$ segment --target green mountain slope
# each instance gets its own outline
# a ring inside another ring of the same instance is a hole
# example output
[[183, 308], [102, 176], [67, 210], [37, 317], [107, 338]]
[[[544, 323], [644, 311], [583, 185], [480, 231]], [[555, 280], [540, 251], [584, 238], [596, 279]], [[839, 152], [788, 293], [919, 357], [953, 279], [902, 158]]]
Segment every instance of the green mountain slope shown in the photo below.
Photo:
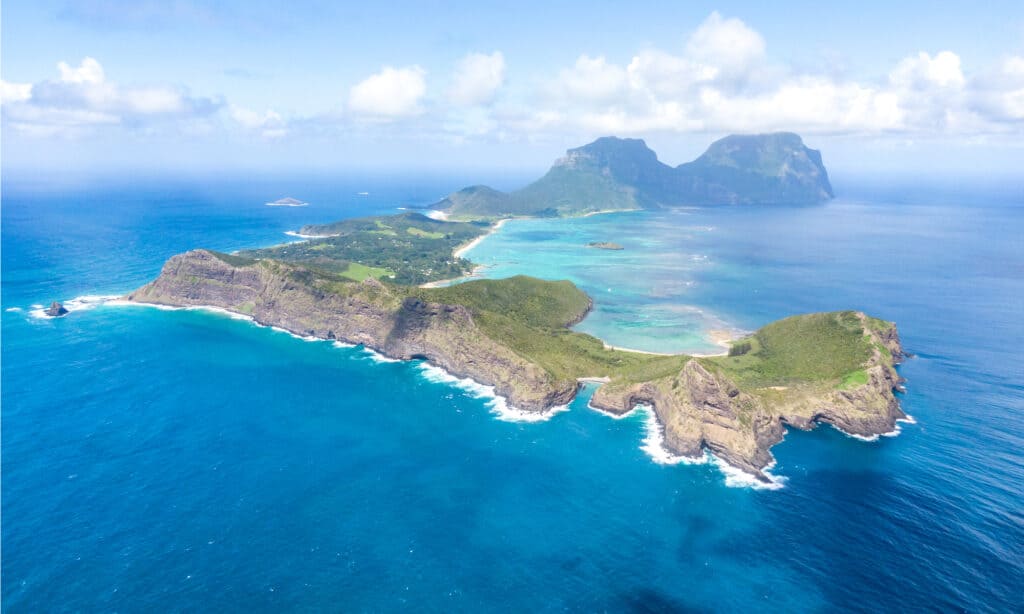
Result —
[[433, 206], [459, 219], [498, 217], [514, 215], [549, 216], [581, 215], [593, 211], [677, 206], [740, 204], [813, 204], [832, 198], [833, 192], [819, 152], [806, 147], [798, 135], [790, 132], [756, 135], [732, 135], [714, 142], [702, 156], [692, 162], [672, 167], [661, 162], [642, 140], [602, 137], [587, 145], [567, 151], [542, 178], [519, 190], [506, 194], [485, 186], [473, 186], [454, 193]]

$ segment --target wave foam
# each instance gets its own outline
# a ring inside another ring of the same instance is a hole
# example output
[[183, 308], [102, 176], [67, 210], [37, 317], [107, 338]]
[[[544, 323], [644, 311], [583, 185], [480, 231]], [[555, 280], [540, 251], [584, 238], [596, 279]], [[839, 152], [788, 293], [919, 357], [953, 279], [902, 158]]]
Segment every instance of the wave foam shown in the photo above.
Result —
[[11, 307], [9, 308], [8, 308], [4, 311], [11, 312], [19, 312], [23, 310], [19, 307]]
[[363, 346], [365, 357], [376, 363], [393, 363], [402, 362], [398, 359], [390, 358], [370, 348]]
[[[90, 310], [119, 299], [120, 295], [83, 295], [68, 300], [62, 303], [64, 307], [69, 313]], [[42, 319], [51, 317], [46, 314], [46, 306], [39, 304], [32, 304], [29, 313], [32, 317]]]
[[645, 405], [640, 405], [633, 410], [645, 413], [645, 436], [640, 447], [655, 463], [665, 465], [689, 464], [696, 465], [708, 463], [707, 456], [689, 457], [673, 453], [666, 447], [664, 437], [664, 430], [652, 407]]
[[705, 450], [701, 456], [689, 457], [673, 453], [665, 446], [664, 429], [651, 406], [639, 404], [631, 410], [622, 414], [615, 414], [596, 407], [588, 403], [588, 408], [616, 420], [627, 418], [639, 412], [644, 414], [644, 424], [645, 434], [640, 447], [654, 463], [664, 465], [704, 465], [710, 463], [714, 464], [724, 476], [725, 486], [735, 488], [751, 488], [757, 490], [777, 490], [783, 488], [787, 480], [787, 477], [774, 475], [769, 471], [776, 465], [774, 461], [762, 471], [771, 481], [764, 482], [752, 474], [733, 466], [716, 456], [709, 450]]
[[760, 481], [756, 476], [731, 465], [709, 452], [708, 456], [725, 477], [725, 486], [733, 488], [750, 488], [756, 490], [778, 490], [784, 488], [788, 478], [781, 476], [772, 475], [770, 471], [775, 465], [774, 461], [762, 471], [769, 478], [769, 482]]
[[449, 385], [460, 389], [476, 398], [486, 399], [485, 404], [498, 420], [509, 422], [541, 422], [549, 420], [554, 414], [569, 410], [567, 405], [555, 407], [543, 412], [525, 411], [510, 406], [505, 398], [496, 394], [494, 386], [487, 386], [468, 378], [460, 378], [439, 367], [422, 361], [418, 366], [423, 377], [431, 382]]

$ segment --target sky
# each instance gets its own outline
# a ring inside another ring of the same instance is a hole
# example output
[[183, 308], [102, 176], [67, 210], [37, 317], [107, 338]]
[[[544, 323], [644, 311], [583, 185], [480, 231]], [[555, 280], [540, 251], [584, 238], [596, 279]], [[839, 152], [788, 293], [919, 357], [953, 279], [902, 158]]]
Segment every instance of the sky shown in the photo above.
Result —
[[0, 10], [0, 122], [3, 170], [44, 173], [288, 171], [302, 169], [334, 172], [463, 170], [541, 172], [566, 149], [606, 135], [644, 138], [664, 162], [674, 165], [697, 157], [712, 140], [730, 134], [792, 130], [823, 153], [826, 165], [841, 172], [922, 175], [1021, 175], [1024, 155], [1024, 3], [1016, 2], [670, 2], [463, 2], [355, 3], [167, 0], [7, 0]]

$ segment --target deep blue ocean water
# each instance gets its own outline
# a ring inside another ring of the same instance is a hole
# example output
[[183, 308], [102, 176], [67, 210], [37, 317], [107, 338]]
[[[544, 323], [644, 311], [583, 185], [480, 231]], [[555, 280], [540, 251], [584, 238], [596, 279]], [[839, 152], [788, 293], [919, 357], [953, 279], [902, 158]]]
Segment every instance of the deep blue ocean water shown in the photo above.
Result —
[[[302, 224], [426, 203], [467, 182], [464, 178], [264, 179], [123, 180], [49, 187], [8, 178], [2, 188], [2, 606], [4, 611], [392, 611], [396, 610], [603, 611], [1019, 611], [1024, 590], [1024, 200], [1019, 186], [942, 186], [837, 182], [841, 197], [821, 207], [689, 210], [597, 216], [580, 220], [512, 222], [469, 253], [491, 277], [520, 272], [573, 279], [596, 298], [596, 311], [579, 327], [612, 343], [656, 351], [713, 349], [705, 334], [714, 328], [749, 330], [790, 313], [854, 307], [898, 323], [906, 348], [917, 355], [900, 368], [908, 383], [903, 406], [917, 420], [897, 436], [866, 444], [828, 428], [790, 434], [774, 451], [786, 486], [776, 491], [738, 487], [714, 465], [657, 464], [644, 449], [650, 426], [641, 413], [617, 421], [586, 408], [587, 393], [545, 423], [504, 422], [470, 389], [451, 386], [421, 364], [378, 361], [362, 350], [309, 341], [213, 313], [110, 306], [78, 309], [59, 321], [31, 317], [32, 304], [125, 292], [155, 277], [167, 256], [197, 246], [230, 250], [279, 242]], [[269, 208], [261, 203], [289, 194], [312, 202], [308, 208]], [[591, 240], [619, 241], [622, 253], [586, 249]]]

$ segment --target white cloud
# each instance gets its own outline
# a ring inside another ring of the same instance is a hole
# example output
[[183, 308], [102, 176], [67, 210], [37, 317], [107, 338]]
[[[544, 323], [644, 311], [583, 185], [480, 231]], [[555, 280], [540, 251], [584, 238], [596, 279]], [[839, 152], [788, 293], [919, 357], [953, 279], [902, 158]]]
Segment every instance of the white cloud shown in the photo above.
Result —
[[351, 112], [361, 116], [385, 120], [421, 114], [423, 110], [420, 104], [426, 90], [425, 70], [418, 66], [399, 68], [385, 66], [381, 71], [369, 77], [351, 88], [348, 107]]
[[4, 101], [3, 114], [4, 120], [21, 132], [37, 135], [79, 135], [89, 128], [113, 125], [140, 126], [144, 123], [162, 119], [188, 119], [209, 115], [218, 108], [219, 103], [208, 99], [191, 98], [182, 89], [164, 86], [124, 87], [107, 80], [103, 66], [94, 58], [85, 57], [77, 67], [61, 61], [57, 66], [60, 77], [57, 81], [43, 81], [33, 84], [4, 84], [0, 92]]
[[471, 106], [491, 103], [504, 82], [505, 76], [505, 60], [502, 52], [496, 51], [491, 54], [472, 53], [466, 56], [461, 60], [456, 68], [448, 95], [449, 100], [453, 103], [460, 106]]
[[632, 58], [627, 68], [630, 86], [635, 90], [648, 91], [656, 95], [674, 96], [683, 94], [690, 91], [694, 85], [709, 82], [719, 74], [718, 68], [697, 62], [689, 58], [674, 55], [658, 50], [646, 50]]
[[71, 67], [67, 63], [62, 61], [58, 63], [58, 67], [61, 77], [61, 81], [67, 83], [102, 83], [105, 79], [104, 70], [98, 61], [91, 57], [85, 57], [78, 67]]
[[229, 116], [245, 130], [258, 133], [265, 138], [271, 139], [283, 137], [288, 133], [287, 124], [281, 115], [276, 111], [269, 109], [262, 113], [232, 104], [228, 109]]
[[577, 60], [573, 67], [564, 69], [560, 72], [554, 88], [555, 92], [569, 97], [591, 101], [605, 101], [618, 97], [623, 93], [627, 82], [625, 69], [608, 62], [604, 56], [593, 57], [583, 54]]
[[31, 98], [32, 90], [32, 83], [13, 83], [0, 80], [0, 103], [10, 103], [23, 102]]
[[943, 51], [936, 54], [934, 58], [925, 52], [920, 52], [916, 56], [908, 57], [900, 61], [890, 74], [890, 82], [896, 87], [915, 89], [926, 89], [934, 87], [945, 88], [958, 88], [964, 85], [965, 80], [961, 68], [961, 61], [958, 55], [949, 51]]
[[734, 75], [745, 73], [750, 67], [763, 59], [766, 46], [763, 37], [740, 20], [735, 18], [723, 19], [718, 12], [712, 12], [710, 16], [700, 25], [690, 38], [686, 46], [687, 56], [719, 72]]
[[1018, 122], [1024, 122], [1024, 56], [1011, 56], [1005, 58], [994, 68], [970, 81], [971, 89], [971, 108], [983, 115], [995, 118], [1012, 125]]
[[[810, 133], [846, 134], [967, 135], [1021, 131], [1024, 121], [1024, 58], [1012, 56], [982, 79], [966, 76], [959, 56], [951, 51], [911, 53], [876, 80], [850, 80], [827, 74], [802, 73], [770, 62], [763, 37], [740, 20], [713, 13], [692, 33], [679, 53], [656, 49], [641, 50], [624, 67], [602, 57], [580, 56], [574, 65], [558, 71], [557, 98], [550, 95], [552, 88], [539, 91], [533, 99], [535, 108], [520, 113], [518, 127], [564, 133], [641, 135], [651, 132], [746, 132], [788, 130]], [[557, 116], [559, 122], [535, 120]]]

